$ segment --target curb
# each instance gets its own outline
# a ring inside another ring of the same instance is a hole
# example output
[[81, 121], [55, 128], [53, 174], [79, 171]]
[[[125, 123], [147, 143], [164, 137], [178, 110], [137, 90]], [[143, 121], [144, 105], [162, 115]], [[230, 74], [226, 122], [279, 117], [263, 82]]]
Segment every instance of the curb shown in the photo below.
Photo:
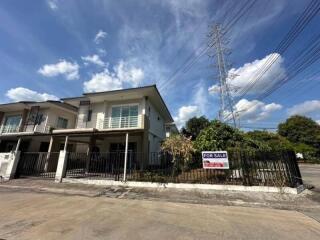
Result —
[[173, 183], [161, 183], [143, 182], [139, 182], [129, 181], [125, 182], [110, 180], [99, 180], [81, 179], [63, 178], [62, 181], [64, 183], [79, 183], [92, 185], [109, 186], [137, 187], [146, 188], [169, 188], [173, 189], [196, 190], [212, 190], [229, 191], [252, 192], [278, 193], [297, 194], [301, 193], [304, 189], [303, 184], [297, 188], [282, 187], [280, 188], [276, 187], [258, 186], [252, 186], [230, 185], [222, 185], [200, 184]]

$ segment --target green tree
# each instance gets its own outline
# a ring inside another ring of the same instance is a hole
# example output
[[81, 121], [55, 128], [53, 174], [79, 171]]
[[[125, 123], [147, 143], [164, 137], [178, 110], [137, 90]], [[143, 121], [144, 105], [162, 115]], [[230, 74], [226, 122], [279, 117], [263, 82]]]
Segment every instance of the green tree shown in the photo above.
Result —
[[302, 116], [296, 115], [287, 119], [285, 122], [278, 125], [278, 133], [282, 136], [286, 137], [290, 142], [297, 144], [305, 144], [313, 147], [319, 149], [320, 147], [320, 126], [315, 121], [310, 118], [309, 118]]
[[284, 137], [279, 135], [280, 134], [264, 131], [260, 131], [256, 130], [249, 132], [245, 133], [245, 137], [246, 143], [248, 146], [262, 150], [267, 150], [282, 149], [293, 150], [293, 144]]
[[212, 120], [208, 127], [202, 130], [198, 136], [195, 141], [195, 148], [199, 151], [225, 150], [230, 147], [239, 147], [244, 141], [243, 133], [237, 129], [230, 126], [217, 120]]
[[200, 117], [194, 117], [189, 119], [186, 123], [186, 124], [185, 128], [182, 128], [181, 133], [186, 136], [189, 137], [191, 136], [193, 141], [194, 140], [195, 140], [201, 131], [202, 130], [206, 128], [210, 123], [208, 119], [206, 117], [202, 116]]

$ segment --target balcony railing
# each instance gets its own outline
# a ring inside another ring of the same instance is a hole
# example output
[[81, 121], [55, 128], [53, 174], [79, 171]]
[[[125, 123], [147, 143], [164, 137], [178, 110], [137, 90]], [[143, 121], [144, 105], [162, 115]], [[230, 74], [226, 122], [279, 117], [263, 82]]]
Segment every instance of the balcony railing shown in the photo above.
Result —
[[19, 131], [19, 125], [2, 125], [0, 131], [1, 134], [12, 133], [20, 132]]
[[113, 129], [132, 128], [140, 128], [141, 126], [141, 117], [140, 115], [138, 116], [119, 117], [108, 117], [106, 118], [98, 124], [99, 129]]
[[23, 131], [19, 131], [20, 127], [21, 126], [13, 125], [2, 125], [0, 129], [0, 134], [19, 133], [17, 132], [28, 132], [45, 133], [49, 133], [52, 128], [51, 126], [45, 125], [38, 125], [29, 127], [25, 127], [21, 130]]

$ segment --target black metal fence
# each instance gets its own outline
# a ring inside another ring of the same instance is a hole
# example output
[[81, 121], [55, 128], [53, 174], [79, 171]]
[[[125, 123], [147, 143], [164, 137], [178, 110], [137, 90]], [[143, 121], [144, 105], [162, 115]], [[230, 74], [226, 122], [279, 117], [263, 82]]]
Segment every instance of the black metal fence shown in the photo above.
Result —
[[[143, 158], [143, 154], [135, 152], [128, 152], [127, 173], [126, 179], [129, 181], [142, 181], [168, 183], [188, 183], [211, 184], [230, 184], [252, 186], [270, 186], [285, 187], [283, 186], [295, 187], [302, 184], [301, 176], [294, 152], [286, 151], [277, 152], [255, 151], [247, 151], [238, 149], [228, 151], [229, 165], [229, 169], [203, 169], [201, 154], [195, 154], [189, 158], [185, 158], [181, 156], [174, 157], [170, 154], [161, 152], [157, 153], [151, 153], [145, 162]], [[66, 177], [85, 178], [122, 180], [124, 169], [124, 152], [96, 153], [74, 153], [68, 153], [67, 164]]]
[[[79, 178], [91, 178], [98, 179], [105, 178], [115, 180], [122, 180], [124, 171], [124, 164], [125, 152], [117, 152], [95, 153], [85, 153], [69, 152], [67, 158], [66, 177]], [[135, 169], [140, 166], [141, 158], [141, 153], [133, 152], [129, 151], [127, 159], [127, 170]]]
[[52, 153], [44, 152], [23, 152], [20, 157], [17, 168], [16, 173], [16, 178], [23, 177], [29, 177], [50, 178], [54, 178], [55, 176], [58, 161], [59, 153], [57, 152], [50, 152]]
[[183, 183], [216, 184], [231, 184], [251, 186], [270, 186], [285, 187], [283, 186], [295, 187], [302, 184], [301, 176], [294, 152], [286, 151], [277, 152], [255, 151], [246, 151], [238, 149], [228, 151], [229, 165], [229, 169], [204, 169], [202, 165], [202, 159], [201, 154], [197, 154], [187, 159], [180, 156], [174, 157], [166, 153], [152, 153], [149, 160], [149, 164], [146, 168], [139, 170], [139, 168], [129, 170], [127, 180], [136, 181], [141, 181]]

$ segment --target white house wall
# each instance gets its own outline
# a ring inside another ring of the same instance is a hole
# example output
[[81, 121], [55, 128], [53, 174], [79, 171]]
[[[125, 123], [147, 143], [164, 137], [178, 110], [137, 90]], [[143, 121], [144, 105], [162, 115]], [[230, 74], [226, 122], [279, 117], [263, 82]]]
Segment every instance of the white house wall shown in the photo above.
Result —
[[[92, 103], [89, 105], [80, 106], [77, 118], [77, 128], [95, 128], [99, 129], [103, 127], [103, 123], [106, 117], [110, 117], [111, 115], [112, 110], [112, 106], [119, 105], [125, 105], [137, 103], [138, 105], [138, 113], [141, 117], [143, 110], [143, 99], [141, 98], [142, 99], [137, 99], [120, 101], [104, 102]], [[92, 110], [91, 121], [87, 122], [88, 112], [90, 110]]]
[[58, 119], [60, 117], [64, 118], [68, 120], [67, 128], [75, 128], [75, 122], [76, 116], [73, 114], [62, 110], [50, 108], [47, 112], [48, 116], [47, 126], [51, 126], [55, 128], [57, 127]]
[[157, 110], [152, 104], [149, 100], [146, 105], [147, 107], [146, 113], [149, 118], [150, 124], [149, 132], [158, 137], [162, 139], [166, 138], [165, 137], [165, 133], [164, 122], [163, 118]]

